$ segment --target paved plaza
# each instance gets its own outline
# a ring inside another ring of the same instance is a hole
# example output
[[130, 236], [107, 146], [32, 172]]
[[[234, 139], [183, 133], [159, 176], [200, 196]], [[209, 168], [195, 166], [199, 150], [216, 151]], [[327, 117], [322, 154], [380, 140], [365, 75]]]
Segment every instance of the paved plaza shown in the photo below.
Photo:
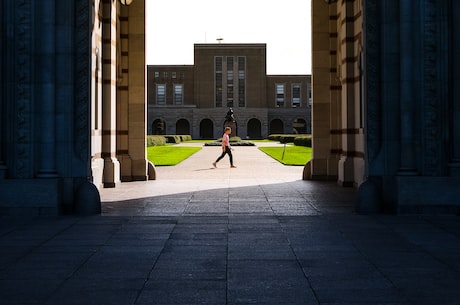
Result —
[[115, 189], [102, 189], [103, 215], [86, 217], [66, 216], [17, 217], [0, 216], [0, 305], [74, 305], [221, 304], [272, 304], [371, 305], [375, 304], [390, 305], [460, 304], [460, 217], [453, 215], [358, 215], [353, 212], [355, 189], [342, 188], [331, 182], [301, 181], [303, 167], [283, 166], [253, 147], [236, 147], [234, 153], [236, 169], [230, 169], [227, 156], [218, 163], [218, 168], [213, 170], [212, 163], [220, 153], [220, 147], [204, 147], [201, 151], [175, 167], [157, 167], [157, 181], [124, 183]]

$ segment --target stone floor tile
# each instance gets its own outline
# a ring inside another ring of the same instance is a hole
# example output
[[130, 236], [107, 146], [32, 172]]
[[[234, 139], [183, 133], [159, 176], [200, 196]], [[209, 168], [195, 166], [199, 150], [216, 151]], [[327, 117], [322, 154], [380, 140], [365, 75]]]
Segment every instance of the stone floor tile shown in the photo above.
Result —
[[165, 281], [149, 280], [140, 294], [136, 302], [136, 305], [164, 304], [167, 305], [189, 305], [202, 304], [204, 305], [225, 304], [227, 296], [226, 282], [222, 280], [211, 281], [207, 280], [175, 281]]

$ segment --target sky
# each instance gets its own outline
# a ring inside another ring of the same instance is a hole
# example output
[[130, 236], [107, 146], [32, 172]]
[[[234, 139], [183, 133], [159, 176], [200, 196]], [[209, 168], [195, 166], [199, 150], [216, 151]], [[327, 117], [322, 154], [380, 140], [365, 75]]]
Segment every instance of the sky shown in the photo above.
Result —
[[218, 43], [217, 38], [223, 38], [222, 43], [267, 43], [267, 74], [311, 74], [311, 16], [310, 12], [311, 0], [289, 0], [277, 1], [255, 0], [232, 0], [228, 1], [216, 0], [146, 0], [146, 65], [193, 65], [193, 44], [198, 43]]

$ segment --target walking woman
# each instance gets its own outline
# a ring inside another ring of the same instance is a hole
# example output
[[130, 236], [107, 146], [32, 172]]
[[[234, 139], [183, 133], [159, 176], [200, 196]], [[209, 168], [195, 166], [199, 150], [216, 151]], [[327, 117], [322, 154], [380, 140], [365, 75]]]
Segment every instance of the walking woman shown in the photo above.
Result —
[[233, 159], [232, 152], [233, 148], [231, 148], [229, 138], [229, 134], [231, 134], [231, 129], [230, 127], [226, 127], [222, 138], [222, 154], [218, 157], [216, 161], [211, 164], [216, 168], [217, 167], [217, 163], [226, 155], [224, 154], [228, 154], [230, 162], [230, 166], [231, 168], [235, 168], [237, 167], [233, 165]]

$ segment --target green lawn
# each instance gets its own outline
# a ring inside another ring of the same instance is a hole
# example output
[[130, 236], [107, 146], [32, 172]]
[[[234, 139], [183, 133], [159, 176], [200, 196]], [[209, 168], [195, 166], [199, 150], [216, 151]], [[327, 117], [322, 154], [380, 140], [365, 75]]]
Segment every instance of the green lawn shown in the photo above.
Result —
[[153, 146], [147, 147], [147, 156], [148, 160], [152, 162], [156, 166], [169, 166], [178, 164], [200, 150], [201, 150], [201, 147], [177, 147], [173, 145], [168, 145], [164, 146]]
[[312, 151], [310, 147], [299, 146], [291, 145], [286, 145], [283, 159], [283, 155], [284, 145], [277, 147], [259, 147], [259, 149], [271, 157], [283, 164], [288, 165], [302, 166], [306, 164], [311, 158]]

